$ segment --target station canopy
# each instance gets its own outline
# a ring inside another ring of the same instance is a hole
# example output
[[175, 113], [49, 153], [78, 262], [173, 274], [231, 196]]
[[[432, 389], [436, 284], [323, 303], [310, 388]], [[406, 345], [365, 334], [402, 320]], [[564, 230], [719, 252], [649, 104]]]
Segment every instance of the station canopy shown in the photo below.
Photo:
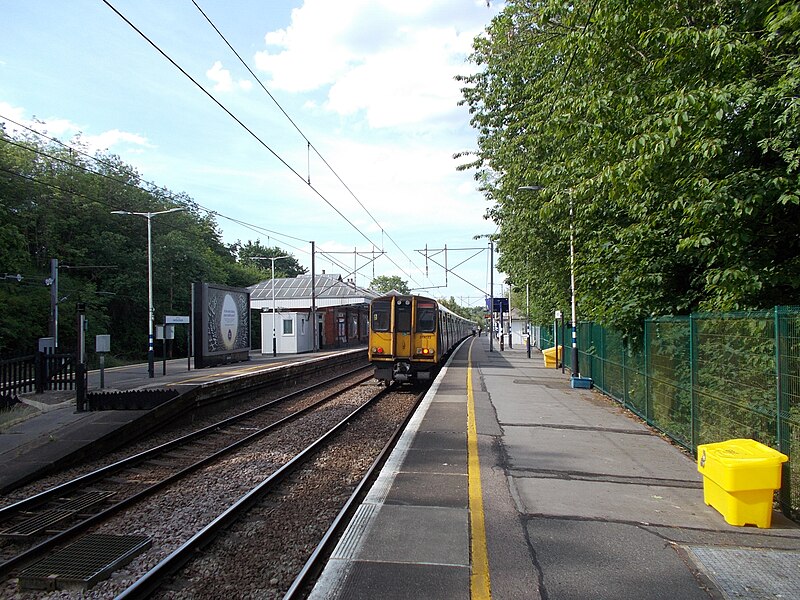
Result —
[[[279, 310], [287, 310], [310, 309], [312, 297], [311, 275], [301, 275], [294, 278], [277, 278], [264, 281], [249, 287], [251, 304], [251, 309], [258, 310], [264, 309], [271, 310], [273, 305], [273, 284], [275, 297], [275, 307]], [[342, 279], [341, 275], [322, 273], [315, 276], [315, 306], [319, 308], [367, 304], [373, 299], [380, 296], [378, 292], [357, 286], [353, 281]]]

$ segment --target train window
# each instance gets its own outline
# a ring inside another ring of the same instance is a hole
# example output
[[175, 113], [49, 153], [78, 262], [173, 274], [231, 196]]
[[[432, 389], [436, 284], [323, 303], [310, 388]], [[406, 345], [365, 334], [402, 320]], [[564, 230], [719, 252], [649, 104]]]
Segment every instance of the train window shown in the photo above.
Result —
[[435, 326], [436, 322], [435, 318], [436, 314], [435, 307], [435, 303], [427, 301], [417, 301], [416, 331], [423, 333], [431, 333], [435, 331]]
[[395, 331], [399, 333], [411, 333], [411, 300], [397, 300], [395, 308]]
[[372, 305], [372, 322], [371, 326], [373, 331], [384, 332], [389, 331], [390, 327], [391, 303], [388, 301], [374, 301]]

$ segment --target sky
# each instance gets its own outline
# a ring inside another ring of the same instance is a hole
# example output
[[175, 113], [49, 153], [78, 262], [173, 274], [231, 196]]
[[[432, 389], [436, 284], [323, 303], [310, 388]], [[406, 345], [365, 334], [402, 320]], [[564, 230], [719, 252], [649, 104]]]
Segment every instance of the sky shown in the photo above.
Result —
[[[489, 258], [485, 236], [497, 230], [484, 216], [488, 207], [472, 171], [457, 171], [456, 153], [478, 148], [455, 76], [471, 74], [476, 67], [467, 61], [475, 37], [483, 32], [503, 3], [483, 0], [74, 0], [0, 0], [4, 30], [0, 40], [0, 119], [10, 133], [16, 129], [8, 120], [34, 126], [63, 141], [79, 139], [91, 150], [112, 153], [137, 169], [142, 178], [177, 193], [186, 193], [203, 209], [214, 212], [225, 244], [258, 239], [265, 246], [280, 246], [310, 269], [310, 240], [329, 257], [317, 255], [316, 270], [345, 274], [357, 267], [356, 282], [365, 287], [375, 275], [399, 276], [419, 293], [456, 299], [462, 305], [481, 305], [488, 290]], [[495, 295], [500, 295], [501, 276], [495, 275]]]

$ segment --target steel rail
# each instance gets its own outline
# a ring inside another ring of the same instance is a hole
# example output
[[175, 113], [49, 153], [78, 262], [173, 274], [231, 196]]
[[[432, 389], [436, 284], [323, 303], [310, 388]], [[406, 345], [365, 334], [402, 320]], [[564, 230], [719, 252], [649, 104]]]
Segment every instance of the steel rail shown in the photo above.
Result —
[[360, 505], [398, 441], [428, 390], [420, 392], [413, 407], [375, 459], [337, 515], [285, 594], [282, 600], [295, 600], [309, 583], [319, 575], [326, 559], [330, 555], [344, 530], [350, 522], [354, 513]]
[[202, 549], [209, 545], [225, 530], [249, 510], [267, 494], [272, 491], [287, 477], [295, 471], [345, 427], [364, 411], [394, 388], [383, 388], [374, 396], [355, 410], [238, 500], [211, 522], [125, 590], [117, 596], [115, 600], [136, 600], [150, 597], [170, 577], [184, 566]]
[[[371, 375], [314, 403], [240, 439], [233, 443], [189, 465], [156, 483], [149, 486], [96, 514], [49, 538], [21, 553], [0, 563], [0, 577], [4, 576], [16, 568], [37, 558], [49, 550], [67, 541], [91, 527], [102, 522], [115, 514], [191, 473], [216, 460], [222, 456], [268, 433], [273, 429], [285, 424], [313, 410], [324, 403], [372, 378]], [[305, 390], [325, 385], [324, 383]], [[202, 429], [207, 431], [208, 427]]]
[[133, 466], [195, 439], [203, 436], [216, 429], [230, 425], [293, 398], [313, 391], [369, 368], [371, 366], [364, 366], [336, 376], [330, 380], [312, 385], [302, 389], [293, 391], [286, 395], [187, 434], [123, 459], [24, 499], [0, 509], [0, 524], [20, 512], [29, 510], [88, 484], [104, 478], [120, 470]]

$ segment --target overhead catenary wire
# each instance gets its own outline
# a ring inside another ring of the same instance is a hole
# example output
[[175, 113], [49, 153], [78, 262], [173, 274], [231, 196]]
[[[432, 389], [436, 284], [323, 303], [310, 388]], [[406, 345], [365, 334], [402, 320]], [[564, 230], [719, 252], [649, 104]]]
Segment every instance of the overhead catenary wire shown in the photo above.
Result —
[[[140, 186], [112, 175], [96, 171], [84, 165], [73, 162], [44, 151], [7, 138], [0, 138], [3, 142], [72, 167], [107, 179], [113, 182], [154, 196], [163, 192], [153, 181], [141, 180], [153, 189], [146, 189]], [[311, 254], [308, 249], [298, 247], [280, 238], [286, 238], [302, 242], [308, 240], [272, 230], [234, 218], [194, 202], [195, 206], [211, 215], [229, 220], [260, 235], [277, 238], [283, 245], [304, 254]], [[69, 145], [63, 142], [7, 117], [0, 115], [0, 119], [10, 122], [50, 141], [58, 144], [74, 153], [82, 155], [93, 161], [111, 168], [118, 166]], [[85, 199], [112, 207], [105, 199], [92, 198], [31, 176], [1, 168], [4, 172], [59, 191], [72, 194]], [[345, 271], [350, 267], [319, 250], [317, 254], [325, 255], [332, 265]], [[164, 194], [164, 198], [180, 203], [186, 200], [174, 195]]]
[[[372, 220], [380, 230], [405, 257], [410, 263], [416, 267], [413, 261], [402, 249], [366, 207], [357, 196], [309, 139], [251, 68], [216, 25], [195, 0], [192, 3], [244, 67], [292, 125], [307, 144], [307, 148], [315, 153], [334, 176]], [[310, 162], [307, 175], [307, 181], [310, 185]]]
[[[360, 235], [372, 245], [377, 245], [365, 233], [335, 206], [331, 203], [323, 193], [311, 184], [306, 182], [305, 178], [274, 150], [238, 117], [203, 86], [131, 21], [123, 14], [108, 0], [101, 1], [138, 34], [182, 74], [188, 79], [214, 103], [229, 116], [264, 148], [269, 152], [294, 175], [305, 183], [309, 188], [344, 220]], [[388, 260], [393, 264], [410, 279], [416, 283], [416, 280], [391, 258], [387, 255]]]

